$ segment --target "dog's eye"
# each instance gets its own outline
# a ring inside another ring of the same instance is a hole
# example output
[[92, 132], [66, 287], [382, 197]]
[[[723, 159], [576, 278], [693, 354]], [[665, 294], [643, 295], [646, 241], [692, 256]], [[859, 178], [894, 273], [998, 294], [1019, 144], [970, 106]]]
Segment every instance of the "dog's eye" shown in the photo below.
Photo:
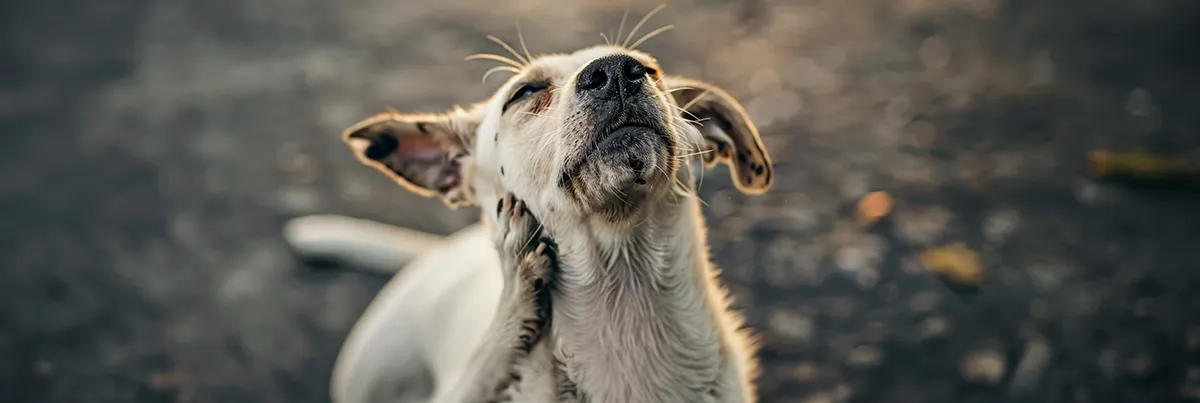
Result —
[[506, 111], [511, 105], [539, 92], [545, 90], [549, 87], [549, 83], [539, 82], [532, 83], [527, 83], [518, 88], [504, 105], [503, 110]]

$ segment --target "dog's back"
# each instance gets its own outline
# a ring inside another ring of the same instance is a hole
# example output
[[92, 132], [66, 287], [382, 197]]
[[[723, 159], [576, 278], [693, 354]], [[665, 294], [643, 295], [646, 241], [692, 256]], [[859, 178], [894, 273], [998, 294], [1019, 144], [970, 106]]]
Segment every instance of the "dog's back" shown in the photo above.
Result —
[[495, 312], [502, 287], [498, 258], [483, 225], [473, 225], [445, 238], [367, 221], [337, 216], [300, 217], [287, 226], [287, 240], [300, 256], [330, 260], [353, 269], [385, 274], [400, 271], [379, 293], [349, 334], [338, 357], [333, 373], [332, 395], [334, 403], [403, 402], [428, 402], [437, 391], [435, 381], [454, 379], [461, 373], [471, 353], [480, 342]]

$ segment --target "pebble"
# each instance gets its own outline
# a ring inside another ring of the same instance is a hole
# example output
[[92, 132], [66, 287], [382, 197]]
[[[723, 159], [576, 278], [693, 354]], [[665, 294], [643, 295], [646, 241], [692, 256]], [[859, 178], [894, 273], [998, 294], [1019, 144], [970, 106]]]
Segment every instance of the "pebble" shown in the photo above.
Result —
[[778, 335], [794, 342], [807, 343], [811, 341], [815, 330], [815, 325], [810, 317], [783, 309], [775, 309], [769, 315], [767, 319], [768, 326]]
[[912, 311], [918, 313], [922, 313], [931, 311], [941, 302], [941, 296], [934, 292], [930, 291], [924, 291], [913, 296], [909, 303], [909, 306]]
[[949, 320], [943, 317], [929, 317], [922, 321], [919, 326], [919, 334], [921, 338], [926, 339], [936, 338], [944, 335], [949, 332], [950, 324]]
[[1037, 385], [1041, 377], [1049, 363], [1051, 356], [1051, 348], [1044, 338], [1038, 336], [1030, 338], [1026, 345], [1021, 358], [1014, 371], [1013, 379], [1010, 384], [1010, 390], [1017, 392], [1023, 392], [1033, 390]]
[[805, 362], [801, 362], [791, 369], [791, 378], [799, 382], [811, 382], [817, 379], [820, 374], [820, 367], [815, 363], [807, 361]]
[[1136, 378], [1143, 378], [1151, 373], [1154, 365], [1153, 359], [1150, 355], [1143, 353], [1139, 353], [1129, 358], [1126, 364], [1126, 369], [1128, 374]]
[[918, 54], [925, 67], [932, 70], [942, 69], [949, 64], [950, 56], [950, 48], [948, 43], [942, 36], [932, 36], [925, 39], [918, 50]]
[[960, 371], [963, 378], [970, 382], [988, 385], [994, 385], [1000, 382], [1006, 374], [1006, 362], [1004, 356], [1000, 352], [993, 349], [984, 349], [972, 352], [963, 357], [960, 367]]
[[852, 349], [847, 356], [847, 363], [854, 367], [861, 368], [869, 368], [877, 366], [883, 360], [884, 352], [879, 347], [872, 345], [861, 345]]
[[1019, 224], [1020, 220], [1020, 214], [1015, 210], [1007, 208], [991, 211], [986, 217], [983, 224], [983, 234], [988, 241], [994, 244], [1002, 244], [1015, 231]]

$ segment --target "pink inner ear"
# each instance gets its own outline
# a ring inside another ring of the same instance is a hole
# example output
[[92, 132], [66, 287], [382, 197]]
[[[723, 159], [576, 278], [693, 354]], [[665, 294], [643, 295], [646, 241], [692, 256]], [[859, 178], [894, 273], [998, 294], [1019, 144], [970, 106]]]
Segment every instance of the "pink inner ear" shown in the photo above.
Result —
[[460, 175], [458, 162], [452, 159], [435, 140], [427, 136], [415, 136], [399, 139], [398, 151], [391, 157], [389, 165], [393, 171], [419, 186], [437, 191], [444, 194], [449, 192], [460, 185]]
[[435, 161], [443, 157], [444, 153], [433, 139], [427, 136], [415, 136], [399, 138], [398, 157], [404, 160]]

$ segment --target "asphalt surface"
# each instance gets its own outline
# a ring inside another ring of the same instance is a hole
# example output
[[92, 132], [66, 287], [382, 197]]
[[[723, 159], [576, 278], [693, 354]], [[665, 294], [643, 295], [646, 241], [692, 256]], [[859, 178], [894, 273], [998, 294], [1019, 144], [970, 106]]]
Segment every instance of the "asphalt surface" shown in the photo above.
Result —
[[[1200, 30], [1200, 8], [1188, 1], [881, 0], [733, 1], [674, 1], [642, 31], [671, 22], [678, 28], [644, 45], [672, 72], [714, 81], [742, 100], [761, 128], [777, 168], [777, 186], [765, 196], [738, 195], [723, 170], [708, 174], [702, 187], [715, 257], [753, 326], [764, 335], [763, 402], [1174, 402], [1200, 399], [1200, 193], [1186, 189], [1134, 188], [1087, 179], [1085, 154], [1092, 148], [1142, 148], [1162, 152], [1200, 148], [1200, 57], [1193, 42]], [[33, 403], [178, 402], [323, 402], [339, 342], [385, 279], [303, 265], [287, 252], [279, 233], [285, 219], [308, 213], [344, 213], [446, 234], [471, 222], [472, 214], [412, 196], [356, 162], [336, 138], [342, 128], [387, 106], [406, 111], [436, 111], [485, 97], [498, 81], [478, 82], [488, 64], [461, 60], [470, 53], [499, 50], [484, 34], [515, 40], [517, 22], [534, 52], [566, 51], [601, 41], [598, 32], [615, 30], [626, 8], [636, 18], [658, 3], [495, 1], [138, 0], [9, 2], [0, 8], [0, 401]], [[952, 287], [921, 267], [922, 251], [958, 242], [978, 254], [987, 277], [975, 291]], [[854, 217], [855, 203], [870, 191], [889, 191], [896, 203], [890, 217], [865, 228]]]

